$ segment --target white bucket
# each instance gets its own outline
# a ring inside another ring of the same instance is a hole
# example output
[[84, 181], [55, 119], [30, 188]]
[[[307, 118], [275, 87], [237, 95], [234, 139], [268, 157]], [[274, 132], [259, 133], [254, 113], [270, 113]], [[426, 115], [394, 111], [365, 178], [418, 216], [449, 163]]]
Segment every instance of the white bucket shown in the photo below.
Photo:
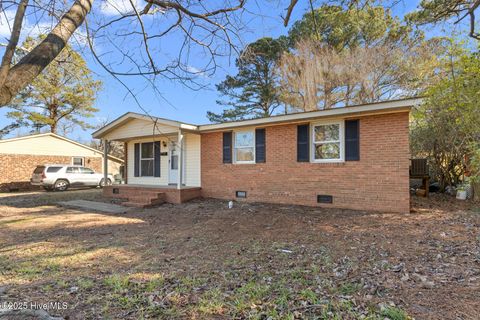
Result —
[[456, 195], [456, 199], [461, 200], [466, 200], [467, 196], [467, 191], [463, 190], [458, 190]]

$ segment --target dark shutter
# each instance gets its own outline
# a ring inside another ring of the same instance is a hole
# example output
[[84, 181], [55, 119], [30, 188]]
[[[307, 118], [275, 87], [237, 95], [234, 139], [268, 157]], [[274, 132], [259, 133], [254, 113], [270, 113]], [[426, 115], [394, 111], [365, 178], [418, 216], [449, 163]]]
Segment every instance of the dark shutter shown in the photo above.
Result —
[[232, 163], [232, 132], [224, 132], [223, 135], [223, 163]]
[[359, 130], [359, 120], [346, 120], [345, 123], [345, 161], [360, 161], [359, 138], [360, 133]]
[[309, 142], [309, 126], [310, 125], [307, 124], [303, 125], [298, 125], [297, 128], [297, 161], [300, 162], [308, 162], [310, 161], [309, 156], [309, 151], [310, 147]]
[[135, 177], [139, 177], [140, 175], [140, 143], [135, 143], [134, 146], [134, 175]]
[[261, 129], [256, 129], [255, 132], [255, 161], [258, 163], [262, 163], [266, 162], [266, 150], [265, 129], [263, 128]]
[[154, 177], [160, 177], [160, 160], [161, 156], [160, 147], [160, 141], [155, 141], [154, 144]]

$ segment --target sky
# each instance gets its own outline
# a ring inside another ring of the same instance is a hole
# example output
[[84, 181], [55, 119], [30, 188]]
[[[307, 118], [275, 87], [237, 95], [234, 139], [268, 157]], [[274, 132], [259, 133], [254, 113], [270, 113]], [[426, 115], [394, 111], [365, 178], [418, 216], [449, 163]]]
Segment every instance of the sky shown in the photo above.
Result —
[[[95, 107], [100, 110], [95, 117], [89, 120], [92, 124], [97, 125], [114, 119], [129, 111], [142, 113], [147, 112], [152, 115], [197, 124], [208, 123], [206, 116], [207, 111], [219, 112], [224, 108], [215, 102], [220, 98], [214, 86], [223, 80], [227, 74], [235, 74], [235, 54], [219, 59], [217, 63], [219, 67], [214, 74], [198, 74], [197, 79], [204, 87], [199, 90], [193, 90], [178, 82], [165, 79], [157, 79], [156, 83], [157, 92], [140, 76], [120, 78], [135, 94], [140, 106], [135, 101], [122, 84], [105, 71], [93, 57], [86, 45], [83, 28], [77, 34], [74, 43], [82, 53], [95, 77], [103, 82], [103, 87], [95, 103]], [[247, 4], [247, 12], [242, 18], [245, 24], [238, 40], [239, 47], [262, 37], [277, 37], [288, 32], [288, 27], [284, 28], [281, 16], [285, 13], [286, 1], [270, 0], [271, 1], [249, 0]], [[174, 53], [179, 44], [178, 35], [163, 39], [154, 53], [155, 61], [171, 61]], [[95, 18], [99, 23], [116, 17], [119, 8], [113, 8], [106, 2], [101, 2], [100, 7], [95, 7]], [[201, 50], [193, 50], [188, 56], [188, 64], [185, 66], [191, 70], [200, 69], [206, 58]], [[106, 41], [101, 41], [94, 46], [104, 60], [110, 58], [116, 62], [122, 61], [119, 56], [112, 54], [111, 44]], [[392, 10], [392, 14], [400, 17], [416, 8], [418, 1], [401, 1]], [[35, 35], [49, 29], [52, 23], [47, 20], [36, 25], [28, 19], [25, 23], [28, 35]], [[308, 10], [307, 1], [299, 1], [299, 5], [295, 9], [291, 18], [290, 26]], [[79, 129], [67, 135], [68, 137], [80, 141], [87, 141], [91, 139], [91, 130], [84, 131]], [[0, 20], [0, 43], [4, 42], [9, 36], [9, 30], [4, 15]], [[0, 129], [12, 121], [4, 116], [9, 111], [5, 108], [0, 108]], [[161, 21], [153, 19], [146, 22], [146, 28], [157, 28]], [[112, 29], [108, 32], [122, 32], [129, 29], [129, 25], [119, 25], [117, 29]], [[134, 50], [135, 43], [122, 43], [118, 45]], [[21, 129], [11, 134], [11, 136], [28, 133], [29, 129]], [[12, 12], [6, 13], [7, 17], [14, 18]], [[136, 0], [140, 8], [141, 0]], [[115, 66], [124, 67], [119, 64]]]

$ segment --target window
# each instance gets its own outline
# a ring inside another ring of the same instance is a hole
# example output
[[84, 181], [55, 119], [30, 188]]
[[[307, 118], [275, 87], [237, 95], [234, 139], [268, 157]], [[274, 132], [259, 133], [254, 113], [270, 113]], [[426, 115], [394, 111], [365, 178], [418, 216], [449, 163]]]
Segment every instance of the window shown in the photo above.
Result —
[[80, 168], [80, 173], [85, 174], [93, 174], [95, 173], [92, 169], [83, 167]]
[[154, 146], [153, 142], [149, 142], [151, 143], [142, 143], [141, 145], [140, 166], [140, 176], [151, 177], [155, 176], [154, 175]]
[[84, 164], [84, 158], [82, 157], [73, 157], [72, 160], [72, 164], [74, 165], [83, 166]]
[[59, 170], [63, 167], [48, 167], [47, 172], [50, 173], [55, 173], [59, 171], [61, 171]]
[[235, 133], [234, 146], [234, 158], [236, 163], [253, 163], [255, 160], [254, 156], [255, 154], [255, 146], [254, 142], [255, 140], [254, 135], [254, 131], [239, 131]]
[[327, 123], [316, 124], [312, 126], [313, 130], [313, 162], [335, 162], [342, 161], [344, 157], [343, 154], [344, 145], [343, 138], [343, 122], [333, 122]]
[[73, 174], [77, 174], [80, 173], [79, 167], [67, 167], [66, 172], [67, 173]]

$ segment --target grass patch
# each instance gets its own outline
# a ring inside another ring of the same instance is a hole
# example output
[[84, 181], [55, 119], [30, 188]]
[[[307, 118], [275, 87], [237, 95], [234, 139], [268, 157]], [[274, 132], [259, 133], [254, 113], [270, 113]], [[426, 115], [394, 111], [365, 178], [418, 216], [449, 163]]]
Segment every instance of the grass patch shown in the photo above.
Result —
[[111, 288], [114, 292], [120, 292], [128, 289], [130, 282], [129, 277], [127, 276], [114, 275], [107, 277], [104, 281], [105, 285], [106, 285]]
[[360, 290], [361, 289], [361, 285], [357, 283], [353, 283], [347, 282], [345, 283], [344, 283], [338, 288], [338, 292], [344, 295], [351, 295]]
[[204, 293], [199, 302], [198, 310], [202, 313], [210, 315], [220, 315], [224, 313], [225, 308], [225, 304], [223, 294], [221, 290], [217, 288], [214, 288]]
[[319, 301], [318, 297], [316, 293], [310, 289], [305, 289], [300, 292], [300, 298], [304, 300], [311, 304], [317, 304]]
[[16, 270], [16, 272], [30, 280], [42, 274], [42, 270], [37, 267], [30, 265], [25, 265]]
[[80, 290], [88, 290], [94, 287], [94, 283], [95, 284], [93, 280], [86, 278], [81, 278], [77, 280], [77, 285]]
[[38, 219], [37, 217], [31, 217], [29, 218], [23, 218], [8, 220], [4, 221], [0, 221], [0, 225], [18, 224], [19, 224], [33, 220]]
[[394, 307], [385, 307], [381, 312], [381, 316], [387, 317], [392, 320], [408, 320], [409, 318], [407, 314], [404, 310]]

